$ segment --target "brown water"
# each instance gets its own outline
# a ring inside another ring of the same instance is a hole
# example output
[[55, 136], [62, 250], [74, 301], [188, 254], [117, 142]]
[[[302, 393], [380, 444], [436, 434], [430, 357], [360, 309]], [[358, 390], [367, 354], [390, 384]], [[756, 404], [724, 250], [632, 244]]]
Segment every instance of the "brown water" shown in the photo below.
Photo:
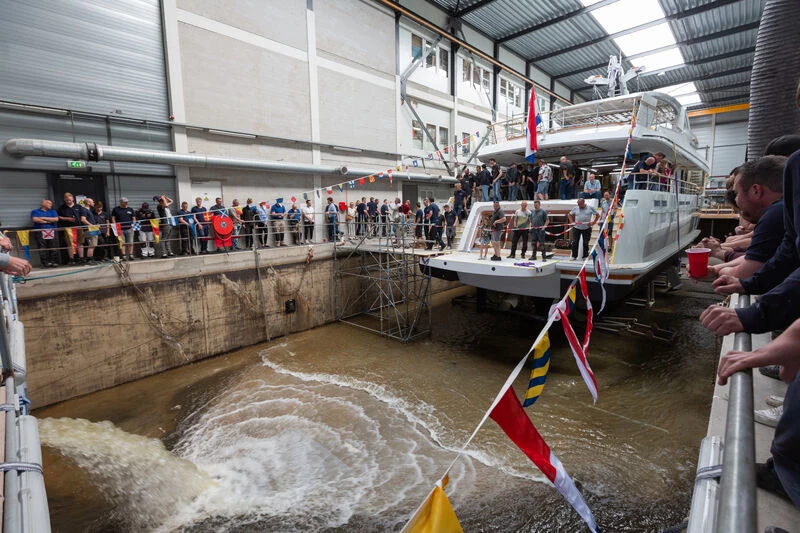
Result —
[[[478, 313], [470, 307], [449, 304], [454, 292], [435, 297], [432, 338], [406, 345], [342, 324], [334, 324], [222, 356], [38, 411], [45, 454], [45, 472], [53, 529], [62, 532], [111, 531], [397, 531], [454, 458], [542, 324], [532, 320], [497, 312]], [[674, 342], [666, 344], [635, 336], [595, 332], [589, 357], [600, 387], [595, 408], [561, 333], [554, 327], [551, 370], [541, 399], [528, 411], [533, 421], [579, 486], [604, 531], [660, 531], [683, 521], [687, 515], [699, 443], [705, 433], [713, 383], [715, 344], [695, 319], [708, 302], [702, 295], [673, 294], [660, 299], [655, 309], [645, 311], [623, 307], [610, 312], [679, 330]], [[453, 468], [448, 493], [465, 531], [585, 531], [580, 518], [490, 419]], [[528, 371], [514, 385], [522, 393]]]

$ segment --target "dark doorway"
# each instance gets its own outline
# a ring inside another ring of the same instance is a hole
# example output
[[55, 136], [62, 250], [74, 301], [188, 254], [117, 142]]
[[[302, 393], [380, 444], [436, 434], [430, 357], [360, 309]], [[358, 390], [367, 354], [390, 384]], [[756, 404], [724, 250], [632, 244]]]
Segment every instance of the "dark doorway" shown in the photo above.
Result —
[[67, 192], [72, 193], [76, 201], [80, 203], [83, 197], [90, 197], [96, 201], [99, 200], [106, 204], [105, 183], [105, 176], [94, 174], [50, 174], [48, 177], [53, 195], [54, 208], [56, 208], [63, 203], [63, 195]]
[[418, 184], [416, 184], [402, 183], [402, 198], [404, 203], [407, 200], [411, 200], [411, 206], [413, 209], [415, 205], [419, 200]]

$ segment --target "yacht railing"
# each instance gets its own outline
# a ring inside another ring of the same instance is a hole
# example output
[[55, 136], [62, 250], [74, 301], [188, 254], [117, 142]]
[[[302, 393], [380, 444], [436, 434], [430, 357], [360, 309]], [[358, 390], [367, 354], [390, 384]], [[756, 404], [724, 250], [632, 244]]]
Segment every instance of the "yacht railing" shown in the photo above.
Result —
[[675, 178], [675, 176], [655, 173], [644, 172], [642, 173], [630, 173], [622, 177], [620, 173], [610, 173], [614, 182], [621, 177], [624, 181], [622, 186], [626, 186], [628, 190], [649, 190], [675, 193], [677, 188], [679, 194], [700, 195], [702, 191], [700, 187], [695, 183], [685, 180]]
[[[701, 447], [687, 533], [705, 533], [711, 531], [718, 533], [757, 531], [757, 507], [755, 461], [755, 441], [753, 383], [752, 369], [746, 369], [733, 374], [729, 379], [728, 400], [724, 440], [720, 441], [719, 436], [705, 437]], [[734, 335], [733, 349], [739, 351], [750, 351], [753, 347], [750, 333], [739, 332]], [[750, 303], [750, 295], [739, 295], [734, 304], [736, 308], [748, 307]]]
[[2, 367], [2, 387], [0, 391], [0, 418], [4, 418], [5, 441], [0, 449], [0, 475], [3, 479], [3, 533], [46, 533], [50, 531], [49, 513], [42, 468], [41, 447], [36, 419], [29, 414], [30, 403], [27, 397], [24, 329], [19, 317], [15, 288], [11, 277], [4, 273], [0, 273], [0, 294], [2, 301], [0, 308], [0, 363]]
[[[628, 97], [594, 101], [540, 112], [542, 121], [537, 130], [542, 134], [551, 134], [568, 129], [594, 127], [609, 125], [627, 125], [631, 123], [634, 109], [638, 109], [636, 125], [650, 129], [664, 128], [680, 132], [684, 127], [681, 109], [676, 109], [673, 104], [652, 94], [646, 98], [639, 94]], [[491, 124], [489, 143], [500, 143], [526, 136], [527, 114]]]

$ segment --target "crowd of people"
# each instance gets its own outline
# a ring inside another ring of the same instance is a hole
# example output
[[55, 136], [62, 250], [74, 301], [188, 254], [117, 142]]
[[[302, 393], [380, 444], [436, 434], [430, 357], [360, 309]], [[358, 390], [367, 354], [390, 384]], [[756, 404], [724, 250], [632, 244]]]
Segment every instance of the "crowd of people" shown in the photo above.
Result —
[[800, 344], [800, 240], [797, 233], [800, 228], [800, 135], [787, 135], [776, 139], [768, 145], [763, 157], [742, 164], [731, 172], [727, 184], [727, 200], [739, 213], [740, 223], [734, 234], [721, 241], [712, 237], [704, 238], [699, 245], [711, 249], [711, 255], [721, 262], [709, 267], [714, 290], [721, 295], [740, 294], [760, 295], [751, 305], [741, 308], [713, 305], [701, 313], [700, 320], [703, 326], [718, 335], [740, 332], [755, 333], [780, 332], [770, 343], [750, 352], [730, 351], [722, 357], [718, 371], [720, 384], [725, 384], [730, 376], [741, 370], [758, 367], [762, 374], [790, 383], [785, 396], [771, 396], [763, 399], [771, 408], [754, 412], [756, 422], [775, 427], [770, 459], [756, 468], [758, 486], [790, 501], [800, 508], [800, 353], [797, 348]]

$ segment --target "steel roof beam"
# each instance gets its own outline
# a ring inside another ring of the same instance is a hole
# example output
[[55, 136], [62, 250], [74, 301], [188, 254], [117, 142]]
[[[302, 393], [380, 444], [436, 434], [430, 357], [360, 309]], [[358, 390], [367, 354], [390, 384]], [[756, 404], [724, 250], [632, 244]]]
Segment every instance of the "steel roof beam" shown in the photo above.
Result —
[[455, 10], [452, 14], [452, 16], [460, 18], [467, 14], [493, 2], [495, 0], [481, 0], [473, 4], [464, 8]]
[[577, 16], [587, 13], [604, 6], [619, 0], [603, 0], [587, 7], [582, 7], [559, 16], [533, 25], [522, 29], [496, 40], [499, 43], [504, 43], [530, 33], [558, 23], [562, 22], [571, 18]]
[[537, 62], [568, 53], [588, 46], [592, 46], [606, 41], [620, 37], [661, 24], [665, 21], [679, 20], [685, 18], [739, 1], [740, 0], [716, 0], [704, 5], [703, 5], [671, 15], [667, 15], [663, 19], [659, 19], [624, 30], [612, 34], [608, 34], [598, 38], [558, 50], [532, 58], [527, 59], [528, 62]]

